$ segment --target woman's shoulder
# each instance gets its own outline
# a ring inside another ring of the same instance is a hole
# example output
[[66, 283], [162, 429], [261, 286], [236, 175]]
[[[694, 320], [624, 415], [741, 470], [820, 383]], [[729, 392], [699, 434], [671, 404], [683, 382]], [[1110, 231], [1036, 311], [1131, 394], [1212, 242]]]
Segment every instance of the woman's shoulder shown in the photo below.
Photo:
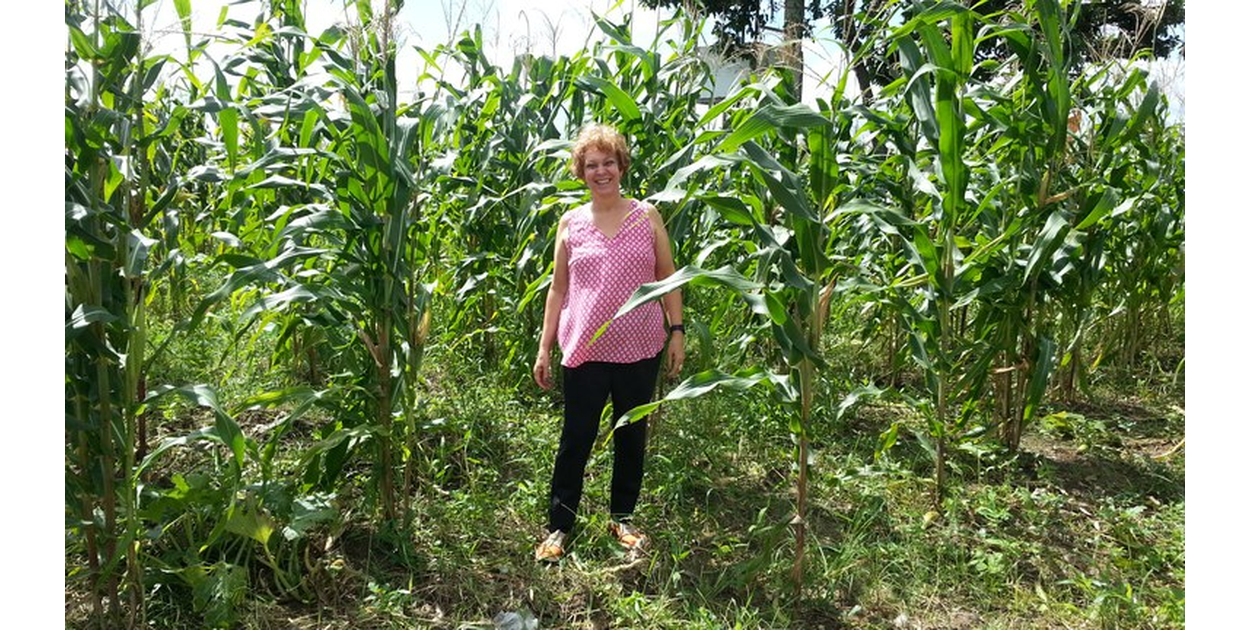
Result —
[[638, 208], [652, 218], [659, 217], [659, 212], [655, 205], [644, 199], [628, 198], [629, 206]]
[[630, 199], [631, 206], [636, 207], [641, 210], [653, 225], [658, 223], [662, 227], [664, 220], [657, 207], [653, 204], [645, 200], [639, 199]]
[[567, 225], [574, 220], [584, 218], [589, 214], [590, 203], [589, 202], [570, 207], [560, 216], [559, 223], [562, 225]]

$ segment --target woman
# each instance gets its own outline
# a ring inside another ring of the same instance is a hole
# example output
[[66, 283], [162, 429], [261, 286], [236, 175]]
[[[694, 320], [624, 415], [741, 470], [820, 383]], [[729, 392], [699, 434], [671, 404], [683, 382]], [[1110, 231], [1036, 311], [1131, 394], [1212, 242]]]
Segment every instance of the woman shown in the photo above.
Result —
[[[552, 388], [551, 350], [558, 337], [563, 365], [564, 421], [552, 478], [546, 539], [536, 548], [536, 559], [555, 562], [565, 553], [565, 538], [573, 526], [582, 492], [584, 470], [599, 428], [600, 415], [609, 396], [613, 403], [614, 422], [627, 411], [651, 400], [666, 338], [665, 320], [674, 339], [668, 344], [667, 363], [669, 377], [678, 375], [685, 356], [681, 293], [673, 290], [659, 302], [651, 302], [613, 321], [612, 316], [640, 285], [668, 277], [675, 269], [668, 236], [659, 212], [650, 204], [621, 196], [620, 183], [631, 162], [625, 138], [611, 126], [591, 124], [582, 129], [572, 151], [570, 170], [590, 189], [591, 201], [561, 216], [557, 231], [554, 272], [547, 297], [538, 353], [532, 370], [536, 383], [544, 389]], [[647, 424], [644, 418], [614, 431], [610, 532], [633, 552], [642, 548], [647, 538], [629, 522], [641, 488]], [[594, 336], [611, 320], [600, 336]]]

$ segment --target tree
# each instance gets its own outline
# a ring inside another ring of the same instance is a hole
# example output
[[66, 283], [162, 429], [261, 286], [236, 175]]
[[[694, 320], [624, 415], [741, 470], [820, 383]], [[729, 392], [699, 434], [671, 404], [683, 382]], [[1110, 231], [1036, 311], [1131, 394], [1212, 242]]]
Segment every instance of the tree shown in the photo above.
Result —
[[[1086, 63], [1129, 58], [1144, 50], [1149, 50], [1155, 58], [1165, 58], [1178, 49], [1184, 55], [1183, 30], [1185, 19], [1185, 0], [1086, 0], [1080, 4], [1080, 11], [1072, 28], [1071, 53], [1074, 63], [1071, 69], [1078, 70]], [[1019, 4], [1021, 0], [982, 0], [973, 7], [981, 15], [990, 16], [1010, 9]], [[1011, 55], [1002, 41], [988, 43], [978, 51], [985, 58], [1005, 59]]]
[[[814, 12], [809, 19], [805, 19], [806, 0], [641, 0], [648, 8], [693, 9], [714, 17], [713, 34], [728, 56], [738, 58], [750, 58], [755, 44], [764, 32], [774, 32], [783, 36], [782, 64], [791, 70], [789, 90], [796, 102], [801, 94], [803, 58], [801, 40], [810, 33], [810, 21], [819, 18], [820, 3], [812, 5]], [[772, 23], [780, 5], [783, 9], [783, 26], [779, 28]]]
[[[859, 53], [870, 41], [874, 24], [884, 24], [887, 11], [898, 4], [898, 0], [785, 0], [781, 3], [777, 0], [642, 0], [644, 5], [653, 8], [665, 7], [673, 9], [690, 8], [691, 4], [715, 18], [713, 32], [719, 43], [730, 56], [744, 57], [764, 32], [780, 32], [785, 43], [783, 63], [801, 73], [803, 63], [801, 39], [810, 35], [812, 22], [828, 16], [835, 27], [836, 35], [853, 57], [860, 57]], [[857, 60], [854, 69], [860, 89], [871, 99], [871, 85], [875, 77], [885, 76], [885, 54]], [[783, 22], [780, 28], [772, 25], [780, 3], [784, 5]], [[797, 101], [801, 93], [801, 80], [796, 77], [793, 95]]]

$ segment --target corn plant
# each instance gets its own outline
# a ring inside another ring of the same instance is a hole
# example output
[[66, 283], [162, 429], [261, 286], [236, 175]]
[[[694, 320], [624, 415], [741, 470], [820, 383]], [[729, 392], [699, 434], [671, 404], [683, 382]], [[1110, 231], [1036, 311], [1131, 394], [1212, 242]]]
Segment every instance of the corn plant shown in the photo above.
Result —
[[[444, 251], [449, 258], [457, 261], [454, 276], [446, 279], [455, 301], [447, 322], [447, 329], [464, 331], [454, 342], [458, 347], [481, 349], [487, 362], [513, 366], [534, 338], [528, 326], [536, 316], [523, 299], [537, 265], [539, 252], [549, 241], [543, 238], [554, 226], [553, 210], [571, 193], [556, 190], [562, 164], [557, 152], [566, 146], [560, 139], [575, 76], [586, 70], [587, 57], [551, 59], [524, 56], [516, 59], [507, 73], [487, 60], [479, 29], [463, 35], [457, 45], [423, 52], [428, 64], [424, 75], [437, 87], [428, 98], [428, 115], [437, 119], [442, 132], [431, 137], [421, 158], [431, 165], [429, 197], [461, 235], [457, 246]], [[453, 65], [462, 68], [466, 77], [456, 84], [446, 79], [445, 69]], [[519, 320], [503, 316], [514, 311], [524, 316]]]
[[[965, 371], [977, 362], [971, 348], [959, 346], [953, 324], [954, 310], [961, 305], [961, 293], [975, 292], [978, 268], [963, 259], [957, 240], [975, 214], [965, 200], [971, 174], [965, 153], [967, 137], [963, 98], [973, 68], [974, 14], [964, 9], [944, 5], [921, 13], [895, 30], [891, 37], [907, 77], [902, 96], [916, 125], [901, 127], [888, 117], [876, 116], [876, 123], [895, 134], [897, 147], [908, 171], [898, 170], [905, 182], [892, 188], [896, 198], [884, 198], [885, 208], [868, 204], [877, 222], [888, 234], [897, 234], [906, 254], [908, 277], [890, 281], [884, 294], [896, 317], [907, 325], [912, 357], [923, 372], [928, 396], [928, 434], [932, 438], [935, 467], [935, 502], [939, 500], [945, 480], [945, 462], [948, 436], [960, 428], [950, 417], [957, 385], [955, 375]], [[939, 174], [940, 187], [933, 184], [919, 169], [929, 166]], [[919, 293], [919, 304], [913, 302], [911, 292]], [[948, 24], [947, 34], [938, 27], [943, 21]]]
[[[176, 187], [150, 190], [151, 158], [161, 137], [159, 126], [145, 114], [145, 96], [165, 60], [145, 58], [141, 44], [142, 8], [135, 9], [134, 19], [113, 8], [70, 3], [65, 7], [69, 38], [66, 56], [66, 349], [67, 463], [68, 529], [80, 536], [85, 545], [95, 616], [102, 624], [135, 626], [142, 623], [143, 575], [139, 557], [136, 462], [142, 401], [145, 395], [146, 310], [153, 273], [148, 264], [150, 252], [160, 241], [152, 236], [160, 227], [153, 221]], [[122, 588], [129, 607], [123, 623]], [[101, 607], [108, 600], [107, 617]]]
[[1126, 366], [1137, 366], [1150, 341], [1160, 335], [1171, 336], [1171, 312], [1183, 295], [1184, 229], [1184, 163], [1183, 136], [1177, 126], [1166, 126], [1167, 104], [1156, 85], [1147, 85], [1144, 71], [1133, 68], [1119, 80], [1109, 76], [1100, 91], [1104, 96], [1090, 104], [1096, 114], [1073, 156], [1085, 163], [1087, 172], [1105, 175], [1098, 183], [1106, 192], [1077, 228], [1088, 229], [1105, 237], [1106, 282], [1100, 286], [1098, 327], [1103, 331], [1090, 361], [1095, 366], [1107, 356]]
[[[343, 314], [342, 323], [352, 329], [366, 353], [366, 379], [359, 383], [371, 417], [360, 428], [376, 447], [375, 486], [384, 517], [394, 522], [400, 516], [399, 491], [395, 478], [401, 452], [394, 439], [411, 429], [411, 414], [404, 414], [405, 388], [412, 386], [412, 369], [418, 368], [426, 301], [423, 285], [417, 281], [421, 262], [411, 240], [417, 213], [412, 159], [419, 120], [403, 116], [396, 96], [394, 43], [388, 39], [388, 23], [399, 6], [388, 2], [381, 15], [374, 15], [369, 1], [355, 3], [359, 23], [354, 60], [337, 57], [332, 49], [325, 48], [333, 86], [344, 96], [347, 119], [327, 126], [335, 155], [334, 191], [337, 246], [325, 253], [330, 257], [328, 294], [337, 298], [331, 307]], [[343, 440], [341, 429], [327, 440]], [[408, 422], [396, 423], [396, 415]]]
[[[415, 433], [413, 388], [429, 326], [429, 285], [420, 281], [427, 250], [437, 243], [437, 233], [422, 229], [414, 167], [418, 139], [431, 131], [398, 103], [394, 66], [395, 50], [387, 26], [400, 4], [387, 4], [378, 16], [367, 1], [353, 4], [358, 24], [350, 33], [328, 32], [314, 39], [303, 34], [298, 6], [277, 3], [236, 58], [260, 63], [242, 73], [245, 78], [231, 96], [222, 77], [217, 82], [217, 99], [230, 98], [219, 112], [239, 111], [252, 129], [249, 161], [226, 144], [225, 187], [220, 201], [233, 209], [230, 224], [239, 243], [252, 248], [252, 254], [221, 259], [235, 269], [226, 283], [201, 304], [194, 316], [201, 317], [209, 306], [246, 286], [266, 286], [245, 316], [250, 322], [281, 321], [280, 341], [288, 344], [279, 359], [325, 362], [346, 372], [327, 376], [335, 393], [317, 402], [339, 416], [320, 430], [321, 441], [303, 456], [306, 481], [322, 491], [334, 490], [346, 463], [363, 443], [373, 446], [374, 494], [387, 521], [398, 521], [405, 482], [396, 480], [404, 451], [395, 441]], [[333, 76], [325, 85], [305, 80], [315, 62]], [[243, 98], [248, 87], [267, 86], [258, 96]], [[218, 122], [228, 136], [232, 121], [228, 117]], [[311, 322], [321, 331], [315, 337], [304, 331]], [[320, 346], [327, 356], [307, 354]]]

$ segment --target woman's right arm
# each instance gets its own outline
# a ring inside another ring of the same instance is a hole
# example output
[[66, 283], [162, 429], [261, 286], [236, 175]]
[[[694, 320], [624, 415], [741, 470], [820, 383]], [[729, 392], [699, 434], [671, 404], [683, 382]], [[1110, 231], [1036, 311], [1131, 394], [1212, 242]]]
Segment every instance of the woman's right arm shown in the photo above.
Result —
[[553, 385], [550, 361], [558, 333], [559, 318], [568, 286], [568, 257], [566, 243], [568, 213], [559, 220], [555, 245], [553, 277], [548, 290], [545, 306], [542, 329], [540, 335], [538, 352], [533, 369], [533, 375], [536, 383], [544, 390], [550, 389]]

